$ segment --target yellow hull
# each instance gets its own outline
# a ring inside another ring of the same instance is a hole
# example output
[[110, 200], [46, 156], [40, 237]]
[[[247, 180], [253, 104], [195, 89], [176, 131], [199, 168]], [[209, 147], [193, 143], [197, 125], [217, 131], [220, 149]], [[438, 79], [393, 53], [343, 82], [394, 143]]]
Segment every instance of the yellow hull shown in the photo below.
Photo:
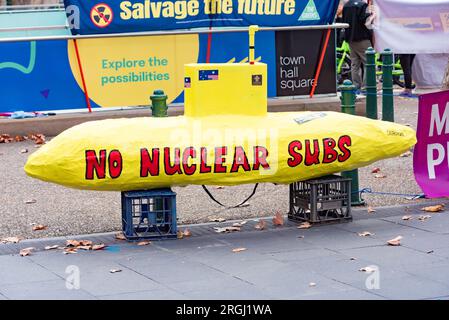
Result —
[[24, 168], [28, 175], [42, 180], [80, 189], [126, 191], [195, 184], [216, 185], [232, 185], [262, 182], [286, 184], [361, 167], [385, 158], [398, 156], [416, 143], [415, 132], [406, 126], [333, 112], [297, 112], [293, 113], [273, 113], [261, 116], [224, 115], [195, 118], [191, 117], [147, 118], [122, 119], [87, 122], [65, 131], [30, 156]]

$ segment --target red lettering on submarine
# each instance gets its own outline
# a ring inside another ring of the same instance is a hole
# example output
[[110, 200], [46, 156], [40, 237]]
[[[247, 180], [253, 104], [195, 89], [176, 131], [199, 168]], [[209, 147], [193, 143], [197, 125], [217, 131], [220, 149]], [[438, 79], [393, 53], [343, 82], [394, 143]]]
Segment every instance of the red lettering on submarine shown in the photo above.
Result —
[[[338, 160], [338, 162], [345, 162], [351, 155], [349, 148], [352, 144], [351, 137], [346, 135], [342, 136], [336, 141], [332, 138], [324, 138], [321, 143], [318, 139], [309, 140], [305, 140], [304, 147], [300, 141], [296, 140], [289, 143], [288, 152], [291, 157], [287, 161], [288, 167], [295, 167], [304, 162], [304, 166], [308, 166], [320, 164], [320, 151], [323, 150], [323, 157], [321, 163], [326, 164], [332, 163]], [[304, 150], [304, 154], [300, 152]]]
[[[213, 152], [212, 163], [208, 165], [208, 150], [205, 146], [198, 149], [192, 146], [183, 149], [176, 147], [154, 148], [150, 149], [140, 148], [140, 177], [159, 176], [162, 172], [168, 176], [179, 175], [183, 174], [188, 175], [210, 173], [238, 173], [241, 169], [245, 172], [271, 169], [267, 159], [269, 155], [268, 148], [261, 146], [253, 146], [251, 155], [253, 162], [249, 161], [247, 153], [242, 146], [237, 146], [231, 152], [227, 146], [214, 147]], [[332, 138], [316, 139], [307, 139], [303, 142], [296, 140], [290, 142], [288, 146], [288, 152], [290, 156], [287, 160], [288, 167], [295, 167], [301, 164], [308, 166], [332, 163], [336, 161], [341, 162], [348, 160], [351, 155], [349, 148], [352, 144], [351, 138], [346, 135], [336, 140]], [[94, 150], [85, 150], [86, 169], [85, 176], [86, 180], [105, 179], [107, 175], [112, 179], [116, 179], [121, 175], [123, 168], [123, 159], [119, 150], [108, 151], [102, 148], [98, 153]]]

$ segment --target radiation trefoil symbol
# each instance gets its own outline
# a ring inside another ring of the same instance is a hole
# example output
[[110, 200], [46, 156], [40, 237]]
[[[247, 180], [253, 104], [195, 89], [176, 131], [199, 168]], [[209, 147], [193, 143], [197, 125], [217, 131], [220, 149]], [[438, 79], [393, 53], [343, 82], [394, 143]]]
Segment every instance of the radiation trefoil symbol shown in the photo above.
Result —
[[102, 3], [96, 5], [91, 9], [90, 16], [91, 20], [94, 25], [100, 28], [104, 28], [110, 25], [112, 21], [114, 16], [111, 7], [106, 4]]

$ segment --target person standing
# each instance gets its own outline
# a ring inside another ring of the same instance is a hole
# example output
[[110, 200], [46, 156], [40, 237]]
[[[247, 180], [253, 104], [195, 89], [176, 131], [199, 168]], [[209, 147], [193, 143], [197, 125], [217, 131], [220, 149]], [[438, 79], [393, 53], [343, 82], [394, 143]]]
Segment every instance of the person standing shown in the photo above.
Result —
[[413, 97], [413, 92], [412, 94], [413, 89], [412, 78], [412, 66], [416, 55], [414, 54], [401, 54], [399, 55], [400, 63], [401, 67], [402, 67], [404, 78], [404, 82], [405, 86], [403, 91], [400, 95], [400, 96], [407, 97]]
[[367, 19], [375, 12], [369, 12], [367, 3], [363, 0], [350, 0], [344, 5], [342, 15], [343, 15], [342, 22], [349, 24], [349, 28], [345, 29], [345, 39], [348, 43], [351, 51], [350, 55], [351, 63], [351, 73], [353, 84], [356, 86], [357, 90], [364, 90], [365, 86], [364, 65], [366, 65], [366, 58], [365, 51], [372, 46], [372, 31], [369, 30], [366, 25]]

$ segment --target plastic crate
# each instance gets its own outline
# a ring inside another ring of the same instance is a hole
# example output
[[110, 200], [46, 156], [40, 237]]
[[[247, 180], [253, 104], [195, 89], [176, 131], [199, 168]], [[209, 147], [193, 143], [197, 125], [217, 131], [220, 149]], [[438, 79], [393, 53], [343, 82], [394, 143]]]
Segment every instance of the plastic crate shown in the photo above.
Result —
[[290, 220], [313, 223], [314, 224], [349, 221], [352, 220], [351, 211], [351, 179], [342, 177], [337, 175], [329, 175], [321, 178], [298, 182], [290, 184], [290, 203], [288, 217]]
[[155, 189], [144, 191], [130, 191], [121, 193], [122, 219], [123, 233], [128, 240], [175, 238], [177, 237], [176, 200], [176, 194], [170, 189]]

